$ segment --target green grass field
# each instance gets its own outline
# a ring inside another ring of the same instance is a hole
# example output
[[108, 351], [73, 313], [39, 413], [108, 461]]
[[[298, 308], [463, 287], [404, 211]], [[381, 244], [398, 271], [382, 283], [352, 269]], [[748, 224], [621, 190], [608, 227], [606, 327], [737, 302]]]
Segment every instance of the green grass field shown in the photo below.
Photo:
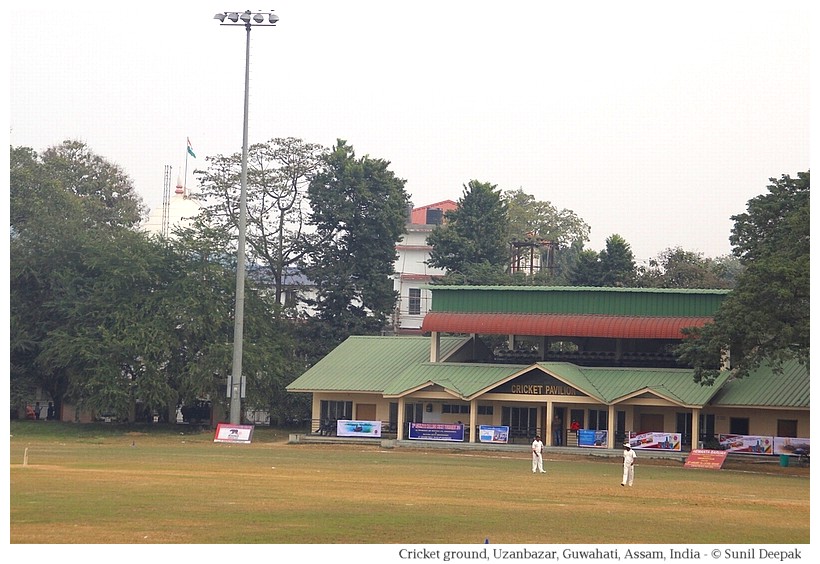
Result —
[[10, 431], [10, 542], [77, 544], [482, 544], [486, 539], [495, 544], [621, 544], [628, 541], [643, 544], [810, 544], [809, 472], [805, 469], [781, 468], [776, 464], [733, 464], [722, 470], [688, 470], [678, 461], [638, 461], [634, 488], [620, 487], [621, 460], [547, 453], [544, 475], [532, 475], [528, 453], [404, 448], [383, 449], [378, 446], [287, 444], [287, 433], [268, 428], [255, 429], [252, 445], [213, 443], [213, 431], [194, 432], [182, 426], [160, 426], [152, 430], [115, 426], [12, 421]]

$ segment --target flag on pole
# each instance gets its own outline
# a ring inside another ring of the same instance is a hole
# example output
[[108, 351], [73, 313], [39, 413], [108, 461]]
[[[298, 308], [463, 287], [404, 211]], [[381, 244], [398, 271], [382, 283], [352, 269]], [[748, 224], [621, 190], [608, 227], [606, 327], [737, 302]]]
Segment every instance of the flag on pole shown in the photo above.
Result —
[[187, 153], [191, 155], [194, 158], [196, 158], [196, 156], [192, 148], [192, 146], [189, 138], [185, 138], [187, 139]]

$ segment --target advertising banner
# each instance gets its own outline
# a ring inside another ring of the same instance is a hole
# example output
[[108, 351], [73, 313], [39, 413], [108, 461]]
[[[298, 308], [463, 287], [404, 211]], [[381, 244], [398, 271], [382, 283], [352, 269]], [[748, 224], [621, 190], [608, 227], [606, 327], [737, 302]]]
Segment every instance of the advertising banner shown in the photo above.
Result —
[[254, 425], [233, 425], [229, 423], [218, 423], [215, 433], [214, 442], [221, 442], [247, 444], [251, 443]]
[[808, 453], [810, 449], [810, 438], [804, 438], [774, 437], [773, 454], [779, 455], [782, 454], [795, 454], [795, 450], [801, 450]]
[[726, 459], [727, 455], [727, 451], [708, 449], [695, 449], [690, 452], [683, 467], [690, 468], [715, 469], [721, 469]]
[[381, 437], [381, 433], [382, 425], [380, 421], [337, 420], [337, 436], [342, 437], [352, 437], [356, 436], [363, 437]]
[[479, 441], [483, 443], [502, 443], [506, 444], [508, 442], [509, 434], [509, 426], [495, 426], [481, 425], [479, 428]]
[[649, 433], [636, 434], [629, 439], [630, 444], [633, 449], [643, 449], [662, 450], [681, 451], [681, 435], [677, 433], [647, 432]]
[[418, 423], [410, 423], [409, 434], [408, 439], [446, 441], [453, 441], [462, 442], [464, 439], [464, 428], [463, 424]]
[[764, 454], [769, 455], [773, 454], [774, 439], [770, 436], [758, 436], [727, 434], [722, 434], [718, 436], [721, 449], [728, 451], [729, 453], [748, 454]]
[[607, 446], [608, 430], [599, 430], [581, 429], [577, 431], [578, 441], [578, 446], [581, 447], [606, 448]]

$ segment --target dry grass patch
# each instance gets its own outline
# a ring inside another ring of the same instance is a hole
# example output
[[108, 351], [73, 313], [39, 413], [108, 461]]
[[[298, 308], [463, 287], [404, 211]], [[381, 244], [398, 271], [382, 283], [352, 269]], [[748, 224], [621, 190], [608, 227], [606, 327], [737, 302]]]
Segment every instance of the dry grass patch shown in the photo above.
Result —
[[[547, 475], [532, 475], [527, 454], [491, 452], [483, 453], [351, 446], [289, 445], [281, 438], [255, 432], [253, 445], [214, 444], [212, 432], [197, 436], [125, 434], [75, 438], [16, 434], [10, 442], [10, 539], [12, 543], [171, 543], [368, 544], [419, 543], [476, 544], [488, 538], [494, 543], [622, 544], [624, 530], [649, 531], [640, 543], [780, 543], [803, 544], [809, 543], [809, 472], [798, 473], [774, 466], [712, 471], [685, 469], [679, 461], [646, 461], [637, 466], [635, 488], [621, 488], [619, 460], [550, 456], [546, 462]], [[29, 465], [22, 466], [24, 448], [29, 447]]]

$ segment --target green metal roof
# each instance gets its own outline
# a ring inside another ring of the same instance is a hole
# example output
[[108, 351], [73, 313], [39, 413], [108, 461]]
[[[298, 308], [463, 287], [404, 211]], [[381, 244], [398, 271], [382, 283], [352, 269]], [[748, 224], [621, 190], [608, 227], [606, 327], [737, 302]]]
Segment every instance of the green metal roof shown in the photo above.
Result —
[[782, 372], [778, 373], [767, 366], [761, 367], [751, 373], [743, 379], [730, 379], [716, 394], [712, 404], [723, 406], [755, 406], [801, 408], [810, 408], [810, 376], [808, 367], [795, 360], [784, 364]]
[[[430, 337], [390, 336], [386, 337], [351, 337], [287, 387], [288, 391], [301, 392], [332, 391], [357, 391], [383, 394], [387, 397], [397, 397], [432, 386], [440, 386], [457, 397], [468, 400], [487, 392], [499, 384], [534, 370], [542, 370], [604, 404], [613, 404], [644, 393], [649, 393], [687, 407], [697, 407], [709, 404], [728, 406], [771, 406], [800, 408], [809, 406], [808, 367], [788, 364], [782, 376], [774, 375], [769, 369], [761, 369], [742, 381], [730, 381], [730, 372], [725, 373], [711, 386], [703, 386], [693, 381], [693, 370], [686, 369], [582, 367], [567, 362], [541, 362], [534, 365], [429, 362]], [[442, 357], [468, 344], [471, 339], [462, 337], [441, 337]]]
[[470, 397], [478, 391], [505, 379], [518, 370], [525, 368], [525, 365], [470, 363], [427, 363], [409, 367], [395, 378], [384, 391], [385, 396], [399, 396], [416, 389], [427, 384], [437, 384], [464, 397]]
[[[722, 375], [713, 386], [703, 386], [694, 382], [692, 369], [601, 367], [575, 367], [597, 392], [605, 403], [614, 403], [645, 391], [686, 406], [701, 406], [707, 404], [723, 383], [728, 378], [728, 374]], [[559, 377], [566, 376], [569, 383], [573, 382], [573, 375], [562, 367], [567, 363], [543, 362], [538, 365]], [[584, 389], [580, 384], [578, 389]]]
[[[410, 366], [430, 360], [430, 338], [418, 336], [351, 336], [285, 388], [289, 391], [299, 392], [330, 391], [349, 391], [382, 392], [398, 374]], [[442, 337], [440, 343], [442, 357], [446, 356], [465, 343], [464, 337]]]
[[648, 288], [576, 287], [530, 286], [447, 286], [429, 285], [432, 295], [430, 312], [491, 313], [563, 314], [585, 314], [666, 317], [712, 317], [730, 290], [722, 289], [670, 289]]

